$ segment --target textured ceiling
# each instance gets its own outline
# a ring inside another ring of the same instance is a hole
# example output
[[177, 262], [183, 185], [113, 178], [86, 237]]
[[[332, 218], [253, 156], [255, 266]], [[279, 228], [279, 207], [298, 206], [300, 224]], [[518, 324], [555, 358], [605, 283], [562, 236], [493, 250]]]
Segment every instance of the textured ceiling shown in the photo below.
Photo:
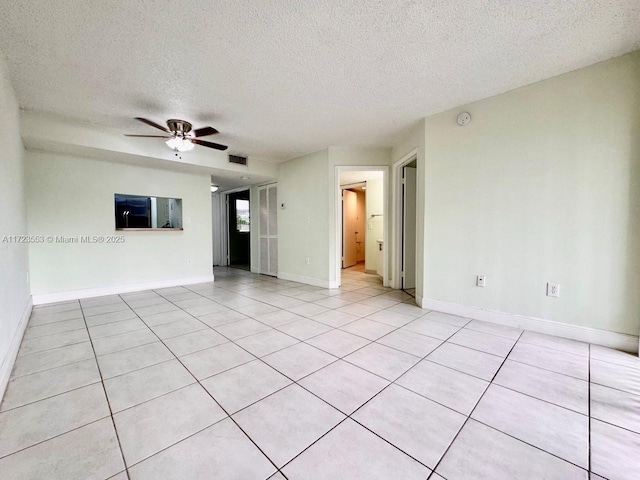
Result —
[[427, 1], [371, 0], [367, 1], [323, 0], [302, 3], [291, 0], [218, 1], [194, 0], [171, 2], [164, 0], [49, 0], [45, 2], [0, 0], [0, 49], [7, 56], [14, 86], [22, 108], [60, 113], [87, 122], [119, 128], [124, 132], [151, 133], [151, 129], [130, 119], [138, 115], [158, 121], [173, 117], [190, 119], [196, 127], [211, 124], [221, 131], [214, 141], [230, 144], [230, 152], [267, 157], [279, 161], [334, 145], [390, 146], [422, 117], [620, 55], [640, 48], [640, 4], [639, 0]]

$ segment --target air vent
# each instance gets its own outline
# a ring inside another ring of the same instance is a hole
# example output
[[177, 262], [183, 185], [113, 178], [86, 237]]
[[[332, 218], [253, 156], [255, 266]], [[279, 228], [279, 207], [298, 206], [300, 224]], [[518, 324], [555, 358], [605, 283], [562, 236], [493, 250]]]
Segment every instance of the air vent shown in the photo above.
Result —
[[242, 165], [247, 165], [247, 157], [245, 157], [229, 154], [228, 159], [229, 157], [229, 162], [232, 163]]

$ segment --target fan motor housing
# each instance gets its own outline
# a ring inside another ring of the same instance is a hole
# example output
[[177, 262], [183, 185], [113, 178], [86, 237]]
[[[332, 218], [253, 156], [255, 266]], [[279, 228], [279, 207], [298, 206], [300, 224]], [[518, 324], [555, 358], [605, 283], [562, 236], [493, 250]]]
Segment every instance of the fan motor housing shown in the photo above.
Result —
[[186, 121], [177, 119], [167, 119], [167, 125], [170, 131], [177, 133], [185, 134], [189, 133], [192, 129], [192, 124]]

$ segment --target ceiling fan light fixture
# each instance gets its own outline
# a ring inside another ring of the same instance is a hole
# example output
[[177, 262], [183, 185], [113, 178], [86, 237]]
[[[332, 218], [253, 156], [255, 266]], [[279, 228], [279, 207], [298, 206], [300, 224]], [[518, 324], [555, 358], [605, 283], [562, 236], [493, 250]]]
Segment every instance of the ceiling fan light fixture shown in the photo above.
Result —
[[195, 146], [190, 140], [182, 137], [173, 137], [165, 142], [167, 146], [168, 146], [173, 150], [180, 152], [184, 152], [192, 150]]

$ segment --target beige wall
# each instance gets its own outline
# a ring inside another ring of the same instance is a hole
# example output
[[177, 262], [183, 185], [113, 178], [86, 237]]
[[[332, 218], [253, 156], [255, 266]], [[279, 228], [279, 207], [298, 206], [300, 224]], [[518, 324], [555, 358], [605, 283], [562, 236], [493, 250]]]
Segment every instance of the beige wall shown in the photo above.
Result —
[[[549, 319], [572, 324], [637, 335], [640, 316], [640, 130], [640, 52], [629, 55], [548, 80], [425, 119], [425, 176], [418, 180], [425, 185], [425, 297], [480, 308]], [[545, 286], [548, 281], [561, 284], [559, 299], [545, 296]], [[469, 110], [473, 121], [464, 128], [455, 124], [458, 112]], [[474, 287], [476, 274], [487, 275], [487, 288]]]
[[[328, 238], [327, 225], [329, 221], [329, 206], [327, 202], [328, 180], [327, 174], [328, 150], [323, 150], [278, 165], [278, 201], [285, 204], [285, 210], [278, 209], [278, 275], [284, 278], [294, 278], [323, 284], [328, 282], [329, 271], [328, 252]], [[308, 257], [309, 264], [304, 263]]]
[[28, 318], [30, 303], [30, 292], [28, 280], [28, 245], [9, 237], [19, 236], [27, 233], [26, 213], [24, 197], [24, 152], [19, 129], [19, 110], [4, 62], [4, 58], [0, 52], [0, 187], [2, 218], [0, 222], [0, 400], [3, 394], [26, 323], [20, 321]]
[[[336, 214], [338, 191], [336, 172], [336, 166], [389, 166], [391, 149], [383, 148], [331, 147], [327, 149], [279, 164], [278, 173], [278, 201], [286, 203], [286, 210], [278, 210], [279, 244], [279, 276], [304, 281], [310, 279], [320, 285], [329, 286], [339, 279], [336, 260], [341, 248], [336, 235]], [[305, 258], [309, 258], [310, 264], [305, 264]]]
[[[57, 243], [31, 244], [30, 251], [33, 295], [96, 288], [104, 288], [210, 276], [212, 263], [212, 242], [210, 177], [206, 174], [191, 174], [120, 164], [58, 154], [27, 151], [27, 201], [29, 234], [34, 235], [70, 236], [93, 235], [124, 235], [125, 242], [121, 244], [61, 244]], [[114, 226], [114, 193], [136, 194], [176, 198], [182, 198], [184, 231], [168, 232], [116, 232]]]

